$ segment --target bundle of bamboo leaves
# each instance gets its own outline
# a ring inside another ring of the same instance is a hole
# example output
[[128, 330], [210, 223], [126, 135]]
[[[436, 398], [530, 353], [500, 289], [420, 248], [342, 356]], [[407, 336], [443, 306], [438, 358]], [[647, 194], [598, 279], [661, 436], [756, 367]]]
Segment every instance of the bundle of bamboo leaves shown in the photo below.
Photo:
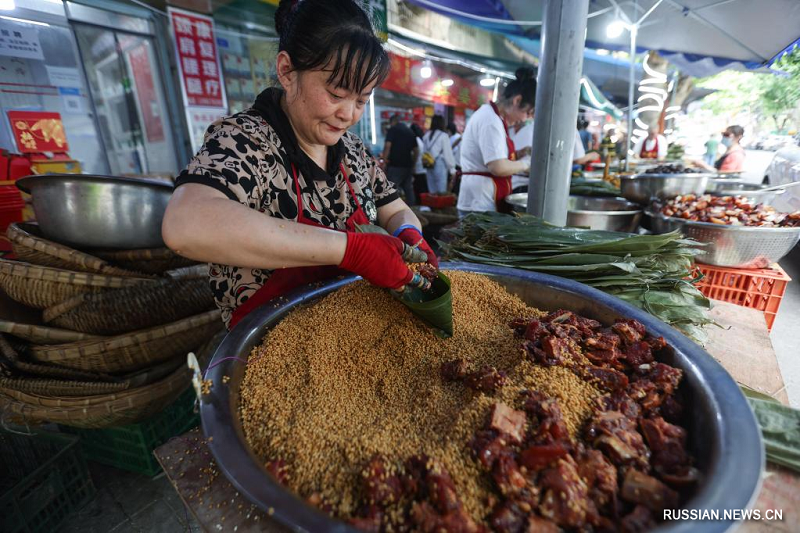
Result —
[[702, 252], [700, 243], [683, 238], [678, 232], [659, 235], [640, 235], [554, 226], [530, 215], [511, 216], [494, 212], [469, 214], [456, 228], [446, 230], [440, 246], [446, 259], [509, 267], [556, 275], [584, 283], [620, 298], [652, 314], [702, 344], [707, 338], [703, 326], [714, 323], [707, 315], [712, 303], [693, 285], [692, 258]]

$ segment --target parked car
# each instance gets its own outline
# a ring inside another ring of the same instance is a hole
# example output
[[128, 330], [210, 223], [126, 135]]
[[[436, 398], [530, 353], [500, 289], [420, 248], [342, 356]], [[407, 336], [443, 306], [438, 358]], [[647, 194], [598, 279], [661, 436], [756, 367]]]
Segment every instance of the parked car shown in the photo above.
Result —
[[[775, 185], [786, 184], [800, 180], [800, 143], [796, 142], [777, 151], [765, 172], [764, 184]], [[787, 189], [786, 193], [779, 195], [773, 205], [778, 209], [788, 211], [793, 211], [800, 210], [800, 186]]]

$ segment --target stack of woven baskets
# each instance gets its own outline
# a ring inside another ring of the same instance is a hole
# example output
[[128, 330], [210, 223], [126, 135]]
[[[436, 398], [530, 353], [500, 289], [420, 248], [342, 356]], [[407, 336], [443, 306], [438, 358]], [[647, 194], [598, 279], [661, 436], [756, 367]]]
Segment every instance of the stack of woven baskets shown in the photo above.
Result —
[[28, 423], [53, 422], [77, 427], [96, 428], [133, 423], [156, 413], [177, 398], [191, 383], [185, 362], [188, 351], [208, 351], [212, 338], [223, 326], [209, 289], [206, 266], [197, 265], [165, 249], [104, 252], [81, 251], [44, 239], [35, 224], [18, 223], [10, 226], [7, 233], [17, 260], [0, 259], [0, 290], [17, 302], [19, 313], [11, 313], [14, 318], [33, 308], [38, 319], [27, 323], [17, 320], [0, 320], [0, 420]]

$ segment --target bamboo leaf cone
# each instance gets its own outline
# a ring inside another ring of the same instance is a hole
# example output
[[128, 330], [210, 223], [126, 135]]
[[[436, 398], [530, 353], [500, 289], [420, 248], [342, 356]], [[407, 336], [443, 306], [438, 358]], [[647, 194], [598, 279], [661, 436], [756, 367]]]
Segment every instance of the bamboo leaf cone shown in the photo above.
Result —
[[[439, 271], [437, 279], [433, 280], [429, 290], [423, 290], [419, 288], [408, 286], [403, 291], [391, 291], [394, 297], [404, 304], [410, 311], [432, 329], [436, 335], [442, 338], [450, 338], [453, 334], [453, 320], [451, 283], [445, 274]], [[372, 233], [389, 234], [383, 228], [373, 225], [357, 225], [357, 231], [365, 233]], [[420, 262], [424, 260], [421, 254]]]

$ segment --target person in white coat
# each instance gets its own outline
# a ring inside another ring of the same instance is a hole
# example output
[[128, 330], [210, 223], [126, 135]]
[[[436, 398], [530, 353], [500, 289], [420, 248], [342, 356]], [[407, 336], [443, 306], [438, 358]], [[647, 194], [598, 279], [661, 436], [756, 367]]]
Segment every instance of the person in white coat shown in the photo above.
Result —
[[490, 102], [480, 107], [471, 117], [464, 131], [461, 144], [461, 159], [462, 175], [457, 206], [460, 216], [465, 216], [471, 212], [508, 210], [503, 198], [511, 193], [511, 176], [528, 174], [530, 161], [516, 161], [516, 150], [507, 130], [509, 124], [515, 124], [532, 117], [534, 112], [536, 82], [533, 69], [523, 67], [517, 70], [516, 79], [508, 84], [497, 102]]
[[[430, 128], [423, 137], [423, 163], [426, 168], [428, 193], [438, 194], [446, 192], [449, 176], [454, 173], [456, 164], [453, 155], [449, 136], [446, 131], [444, 118], [440, 115], [436, 115], [432, 119]], [[428, 165], [424, 163], [427, 158]]]

